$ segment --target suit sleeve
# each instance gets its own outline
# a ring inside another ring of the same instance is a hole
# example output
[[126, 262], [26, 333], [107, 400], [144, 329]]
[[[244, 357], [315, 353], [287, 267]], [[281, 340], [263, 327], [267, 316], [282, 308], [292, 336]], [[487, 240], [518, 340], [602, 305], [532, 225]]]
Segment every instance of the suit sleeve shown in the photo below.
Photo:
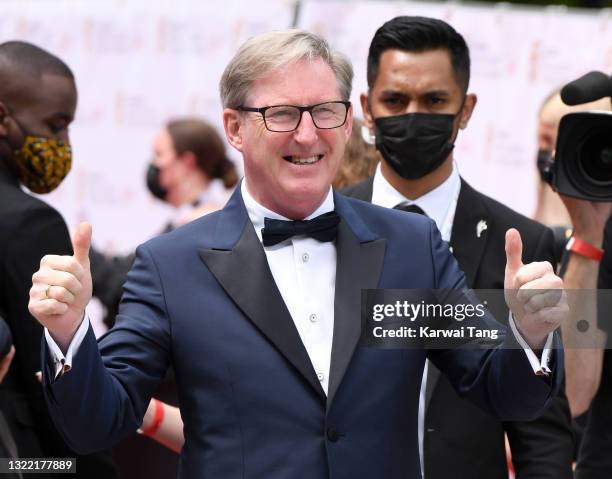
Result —
[[[109, 447], [129, 433], [134, 432], [141, 423], [145, 410], [156, 387], [164, 375], [169, 364], [171, 335], [162, 283], [154, 260], [146, 245], [137, 248], [135, 264], [128, 276], [115, 327], [101, 338], [98, 345], [90, 328], [73, 361], [72, 369], [53, 382], [53, 372], [47, 360], [44, 369], [45, 395], [57, 427], [62, 433], [67, 443], [77, 452], [87, 453]], [[47, 345], [43, 342], [44, 358], [48, 356]]]
[[[533, 420], [544, 410], [559, 389], [563, 375], [563, 356], [561, 351], [556, 351], [552, 367], [553, 373], [551, 378], [545, 378], [535, 375], [525, 353], [520, 347], [512, 333], [503, 335], [498, 345], [492, 348], [474, 341], [452, 349], [428, 349], [428, 356], [441, 371], [447, 375], [458, 394], [470, 400], [485, 410], [502, 420]], [[440, 290], [452, 291], [465, 304], [478, 302], [474, 293], [467, 288], [465, 278], [432, 221], [431, 226], [431, 253], [435, 276], [435, 287]], [[485, 315], [481, 320], [486, 328], [504, 330], [503, 326], [495, 321], [491, 315]], [[561, 347], [557, 336], [554, 343], [555, 347]]]
[[20, 215], [19, 223], [13, 231], [12, 239], [4, 256], [4, 277], [1, 282], [6, 288], [1, 294], [6, 296], [7, 310], [5, 314], [13, 335], [13, 342], [17, 352], [9, 373], [19, 383], [31, 394], [40, 397], [40, 385], [35, 376], [35, 372], [40, 371], [40, 344], [43, 328], [28, 312], [29, 293], [32, 283], [32, 276], [39, 268], [42, 257], [48, 254], [68, 255], [73, 253], [68, 230], [60, 214], [48, 206], [41, 203], [33, 206], [24, 214]]
[[[571, 416], [563, 385], [559, 391], [558, 395], [551, 399], [550, 405], [536, 420], [527, 422], [518, 421], [505, 423], [504, 428], [507, 432], [517, 479], [534, 478], [569, 479], [573, 477], [571, 465], [573, 461], [574, 449], [574, 439], [571, 424]], [[548, 261], [555, 266], [554, 238], [552, 232], [546, 227], [538, 237], [534, 248], [525, 252], [525, 261]]]

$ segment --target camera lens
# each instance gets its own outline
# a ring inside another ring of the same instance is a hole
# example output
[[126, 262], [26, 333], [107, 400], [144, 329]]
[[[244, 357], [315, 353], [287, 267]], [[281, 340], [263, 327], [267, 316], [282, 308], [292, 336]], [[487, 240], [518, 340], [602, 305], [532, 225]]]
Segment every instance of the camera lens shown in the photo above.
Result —
[[578, 165], [585, 178], [591, 182], [600, 186], [608, 186], [612, 185], [612, 135], [608, 132], [599, 131], [588, 136], [584, 141], [579, 149], [579, 158]]

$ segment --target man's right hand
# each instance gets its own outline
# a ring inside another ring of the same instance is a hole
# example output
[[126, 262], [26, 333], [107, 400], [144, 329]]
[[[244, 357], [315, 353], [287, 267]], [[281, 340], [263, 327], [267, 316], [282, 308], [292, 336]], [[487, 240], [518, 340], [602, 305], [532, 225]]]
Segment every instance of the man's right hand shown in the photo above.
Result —
[[62, 351], [66, 353], [68, 347], [84, 316], [85, 308], [92, 296], [92, 279], [90, 270], [89, 251], [91, 240], [91, 225], [87, 223], [81, 223], [72, 236], [73, 256], [46, 255], [42, 258], [39, 269], [33, 276], [33, 284], [30, 292], [29, 311], [49, 332]]

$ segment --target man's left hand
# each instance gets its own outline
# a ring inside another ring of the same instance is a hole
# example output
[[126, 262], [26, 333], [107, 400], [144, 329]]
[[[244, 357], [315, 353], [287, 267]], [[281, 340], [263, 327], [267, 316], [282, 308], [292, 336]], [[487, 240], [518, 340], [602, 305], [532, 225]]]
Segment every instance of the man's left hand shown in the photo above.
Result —
[[507, 231], [505, 240], [506, 262], [504, 286], [506, 302], [513, 315], [518, 330], [532, 350], [539, 350], [543, 348], [548, 335], [562, 324], [570, 314], [563, 286], [563, 280], [555, 274], [552, 265], [548, 262], [535, 262], [524, 265], [522, 261], [522, 242], [519, 232], [513, 228]]

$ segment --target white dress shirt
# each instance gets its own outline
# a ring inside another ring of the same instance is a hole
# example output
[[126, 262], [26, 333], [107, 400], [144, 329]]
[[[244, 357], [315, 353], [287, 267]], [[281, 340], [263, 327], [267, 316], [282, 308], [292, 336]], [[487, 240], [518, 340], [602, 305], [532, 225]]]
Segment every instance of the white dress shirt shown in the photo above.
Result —
[[[289, 311], [323, 389], [327, 394], [334, 325], [334, 299], [337, 256], [335, 242], [323, 242], [304, 236], [298, 236], [286, 240], [273, 246], [264, 247], [265, 252], [274, 280]], [[264, 207], [255, 201], [248, 191], [248, 179], [241, 183], [241, 191], [248, 214], [260, 241], [262, 241], [261, 231], [264, 226], [264, 217], [283, 220], [288, 219]], [[331, 187], [325, 199], [314, 212], [304, 219], [310, 219], [334, 210], [333, 194]]]

